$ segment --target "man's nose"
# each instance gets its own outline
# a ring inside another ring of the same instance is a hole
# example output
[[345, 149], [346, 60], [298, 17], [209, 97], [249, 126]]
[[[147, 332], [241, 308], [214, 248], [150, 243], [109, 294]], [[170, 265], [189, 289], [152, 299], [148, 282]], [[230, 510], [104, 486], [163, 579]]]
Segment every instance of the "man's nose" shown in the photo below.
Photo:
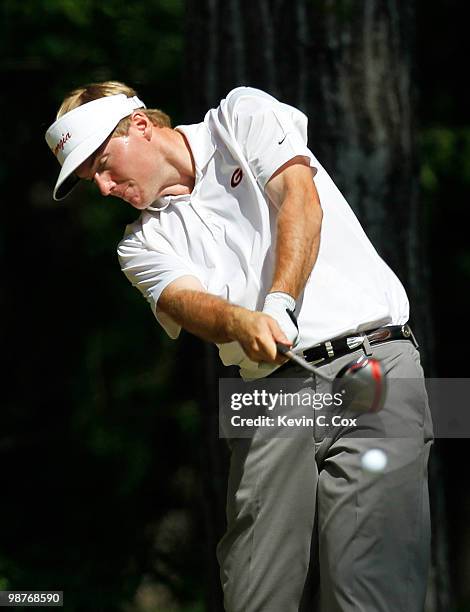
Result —
[[98, 187], [102, 196], [107, 196], [110, 194], [115, 183], [108, 178], [103, 177], [97, 172], [94, 177], [94, 181]]

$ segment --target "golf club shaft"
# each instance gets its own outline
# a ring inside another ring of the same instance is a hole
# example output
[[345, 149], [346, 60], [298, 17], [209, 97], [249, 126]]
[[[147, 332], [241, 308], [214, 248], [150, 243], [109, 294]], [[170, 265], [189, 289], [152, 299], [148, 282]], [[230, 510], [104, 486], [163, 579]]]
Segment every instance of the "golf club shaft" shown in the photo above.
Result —
[[278, 351], [308, 371], [328, 382], [332, 383], [335, 379], [326, 375], [319, 371], [319, 369], [315, 367], [310, 364], [302, 357], [294, 353], [286, 346], [279, 343], [276, 343]]

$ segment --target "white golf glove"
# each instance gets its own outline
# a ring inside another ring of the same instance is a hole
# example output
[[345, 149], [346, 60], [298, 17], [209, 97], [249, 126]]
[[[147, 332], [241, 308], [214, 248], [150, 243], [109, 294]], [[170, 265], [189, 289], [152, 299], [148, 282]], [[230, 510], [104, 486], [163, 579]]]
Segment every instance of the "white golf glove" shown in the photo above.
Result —
[[[294, 347], [299, 335], [298, 327], [295, 321], [294, 311], [296, 303], [293, 297], [286, 293], [280, 292], [267, 293], [263, 308], [263, 313], [267, 314], [276, 320], [281, 329]], [[292, 317], [289, 313], [289, 310], [292, 314]]]

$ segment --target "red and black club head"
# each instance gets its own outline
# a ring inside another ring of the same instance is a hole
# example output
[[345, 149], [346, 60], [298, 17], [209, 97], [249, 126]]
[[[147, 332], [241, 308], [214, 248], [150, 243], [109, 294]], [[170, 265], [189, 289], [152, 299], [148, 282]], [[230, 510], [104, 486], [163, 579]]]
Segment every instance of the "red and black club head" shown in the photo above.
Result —
[[383, 407], [386, 395], [386, 377], [380, 361], [365, 355], [362, 355], [355, 360], [347, 364], [338, 372], [333, 383], [333, 392], [342, 394], [344, 408], [351, 408], [353, 411], [374, 413], [379, 412]]

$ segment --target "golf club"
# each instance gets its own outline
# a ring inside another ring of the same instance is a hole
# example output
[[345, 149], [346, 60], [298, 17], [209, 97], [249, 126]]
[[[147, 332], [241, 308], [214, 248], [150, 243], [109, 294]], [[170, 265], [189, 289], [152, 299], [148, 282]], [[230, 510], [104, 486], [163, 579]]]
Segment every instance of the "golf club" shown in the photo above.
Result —
[[380, 361], [369, 357], [364, 354], [346, 364], [335, 377], [328, 376], [320, 371], [318, 367], [313, 366], [302, 357], [291, 351], [287, 346], [277, 343], [278, 351], [314, 375], [332, 384], [333, 393], [340, 393], [343, 397], [343, 408], [349, 407], [356, 412], [377, 412], [382, 409], [386, 395], [386, 378]]

